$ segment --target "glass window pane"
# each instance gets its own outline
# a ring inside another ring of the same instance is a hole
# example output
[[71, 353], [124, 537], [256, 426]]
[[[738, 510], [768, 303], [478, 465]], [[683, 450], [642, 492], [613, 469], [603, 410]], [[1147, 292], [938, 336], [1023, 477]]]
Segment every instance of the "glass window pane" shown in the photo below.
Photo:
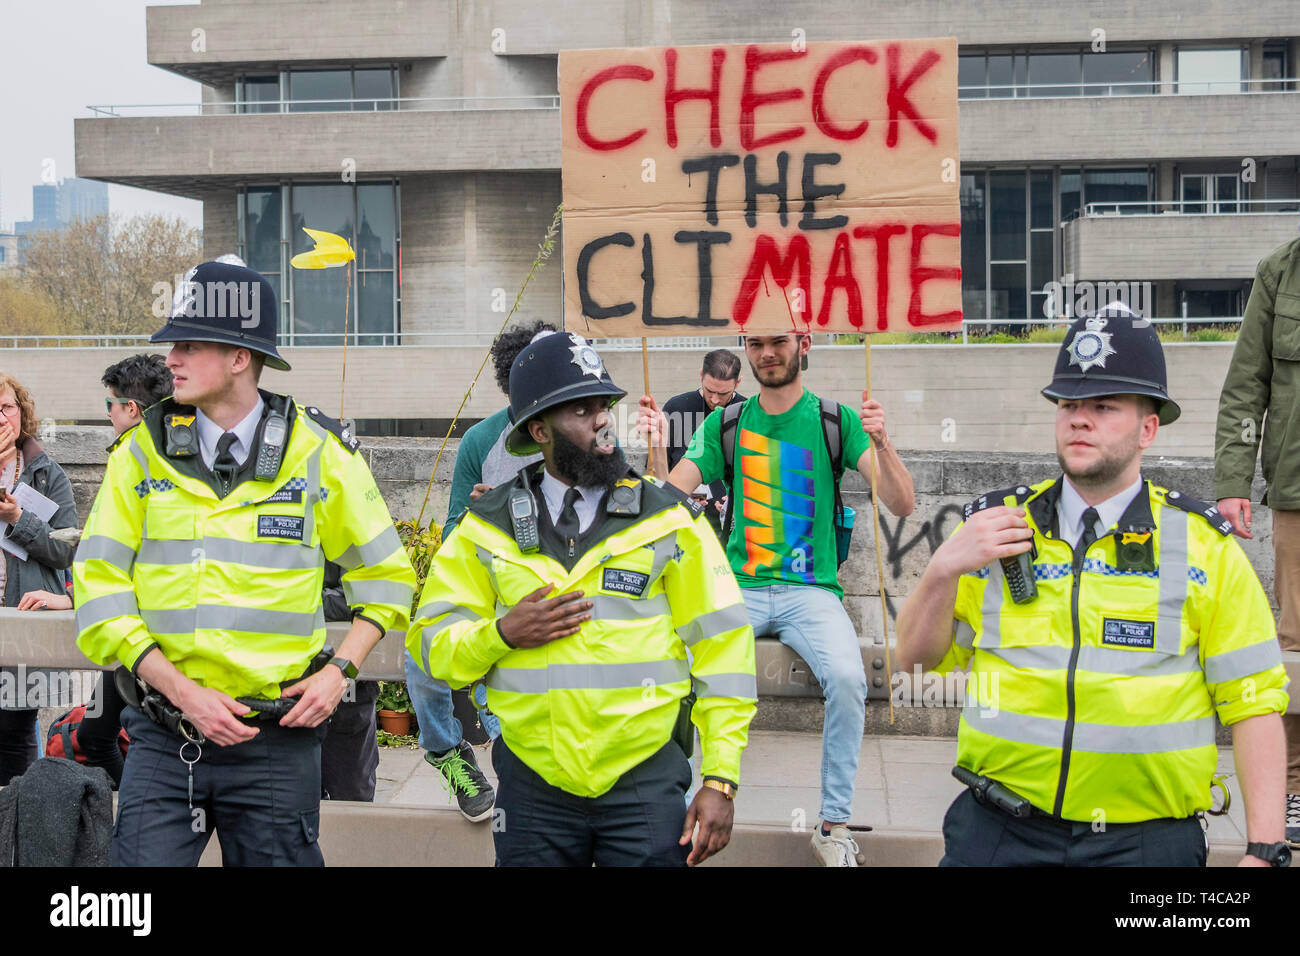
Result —
[[[1078, 85], [1082, 78], [1080, 54], [1076, 53], [1064, 54], [1030, 54], [1029, 59], [1029, 70], [1030, 96], [1079, 96], [1081, 91]], [[1053, 85], [1049, 88], [1041, 88], [1045, 84]]]
[[1196, 214], [1205, 213], [1206, 185], [1205, 177], [1201, 175], [1184, 175], [1181, 182], [1182, 190], [1183, 212], [1189, 214]]
[[245, 246], [246, 258], [250, 268], [267, 273], [272, 272], [278, 273], [281, 267], [281, 189], [276, 187], [250, 187], [246, 194]]
[[1111, 205], [1100, 210], [1104, 212], [1139, 213], [1149, 212], [1150, 208], [1143, 206], [1116, 206], [1115, 203], [1145, 203], [1149, 201], [1148, 184], [1148, 171], [1144, 168], [1130, 169], [1085, 169], [1084, 174], [1084, 201], [1090, 205], [1098, 203]]
[[1075, 169], [1071, 170], [1063, 169], [1060, 173], [1060, 206], [1062, 221], [1068, 221], [1077, 217], [1081, 210], [1080, 170]]
[[1026, 252], [1025, 244], [1026, 221], [1025, 170], [1015, 171], [995, 171], [990, 173], [991, 260], [1024, 260]]
[[968, 318], [984, 320], [986, 307], [985, 302], [985, 205], [984, 172], [961, 175], [960, 197], [961, 207], [961, 253], [963, 314]]
[[1035, 170], [1030, 173], [1031, 199], [1031, 228], [1048, 228], [1054, 226], [1052, 204], [1052, 174], [1050, 170]]
[[986, 86], [986, 63], [984, 54], [959, 56], [958, 83], [959, 89], [963, 87], [979, 87], [981, 90], [961, 90], [960, 95], [964, 98], [983, 98], [988, 94], [982, 88]]
[[358, 269], [393, 268], [396, 232], [394, 213], [394, 188], [392, 184], [362, 184], [357, 187], [359, 223], [356, 249]]
[[1053, 254], [1053, 242], [1054, 232], [1031, 232], [1031, 284], [1034, 289], [1040, 290], [1053, 280], [1054, 269]]
[[1149, 51], [1089, 53], [1083, 54], [1083, 82], [1090, 84], [1120, 84], [1113, 87], [1094, 87], [1086, 90], [1087, 95], [1146, 94], [1153, 92], [1151, 85], [1132, 85], [1137, 84], [1149, 84], [1152, 80], [1152, 57]]
[[1238, 48], [1217, 50], [1179, 50], [1177, 60], [1178, 94], [1220, 94], [1241, 92], [1242, 62], [1242, 51]]
[[1215, 185], [1215, 194], [1217, 213], [1236, 213], [1240, 211], [1237, 204], [1239, 179], [1235, 174], [1219, 174], [1214, 177]]
[[1013, 318], [1018, 320], [1027, 318], [1026, 270], [1024, 265], [992, 265], [991, 270], [991, 288], [990, 293], [991, 313], [990, 318], [997, 319]]
[[291, 71], [289, 78], [290, 101], [319, 101], [315, 102], [294, 102], [289, 105], [289, 112], [346, 111], [350, 109], [349, 101], [352, 95], [350, 70], [336, 71]]
[[355, 74], [355, 97], [358, 101], [354, 107], [359, 110], [388, 110], [393, 108], [392, 73], [390, 67], [381, 69], [356, 69]]
[[1030, 298], [1029, 317], [1036, 320], [1041, 319], [1056, 318], [1047, 307], [1048, 294], [1040, 292], [1032, 292]]
[[[358, 275], [357, 299], [359, 308], [358, 331], [362, 334], [356, 341], [361, 345], [372, 345], [393, 344], [392, 334], [395, 329], [394, 306], [394, 274], [390, 272], [363, 272]], [[386, 341], [377, 334], [366, 335], [365, 333], [381, 333], [389, 335]]]
[[[293, 223], [291, 252], [295, 254], [312, 249], [314, 242], [303, 230], [303, 226], [340, 235], [356, 246], [353, 231], [353, 188], [349, 185], [323, 185], [296, 185], [292, 187], [292, 205]], [[293, 269], [294, 313], [293, 319], [295, 334], [318, 332], [341, 332], [343, 327], [345, 268], [326, 269]], [[303, 344], [338, 345], [343, 341], [339, 338], [312, 339]], [[352, 309], [355, 316], [355, 300]]]
[[999, 54], [988, 56], [988, 83], [990, 87], [989, 96], [993, 98], [1010, 97], [1014, 94], [1010, 88], [1013, 84], [1012, 63], [1012, 56]]
[[243, 100], [239, 111], [247, 113], [280, 112], [279, 75], [245, 77], [243, 84]]

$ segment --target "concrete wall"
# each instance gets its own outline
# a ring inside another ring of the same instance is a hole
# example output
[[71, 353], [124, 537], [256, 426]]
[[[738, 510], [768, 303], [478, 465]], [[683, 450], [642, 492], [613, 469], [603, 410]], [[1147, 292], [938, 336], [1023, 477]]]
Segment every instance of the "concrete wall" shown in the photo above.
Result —
[[1074, 274], [1076, 280], [1115, 280], [1121, 277], [1148, 280], [1175, 279], [1243, 279], [1253, 277], [1258, 261], [1278, 246], [1295, 238], [1297, 216], [1296, 212], [1217, 215], [1095, 216], [1073, 220], [1063, 227], [1064, 272]]
[[[900, 448], [923, 451], [999, 454], [1033, 453], [1053, 449], [1053, 409], [1038, 393], [1049, 380], [1057, 345], [874, 346], [873, 393], [886, 406], [890, 433]], [[355, 418], [449, 418], [457, 408], [487, 349], [484, 345], [348, 349], [347, 414]], [[103, 416], [102, 390], [97, 384], [105, 366], [148, 346], [133, 349], [55, 349], [0, 350], [0, 368], [14, 371], [36, 396], [38, 415], [53, 420], [100, 420]], [[1231, 356], [1232, 343], [1188, 343], [1165, 347], [1171, 393], [1183, 407], [1182, 419], [1159, 432], [1151, 454], [1177, 458], [1211, 455], [1219, 391]], [[337, 413], [342, 357], [340, 348], [287, 348], [284, 353], [295, 369], [288, 374], [267, 369], [262, 385], [319, 405], [331, 414]], [[813, 390], [846, 403], [859, 403], [865, 376], [863, 354], [859, 347], [815, 347], [806, 381]], [[652, 390], [661, 400], [698, 386], [699, 367], [705, 349], [652, 349], [649, 355]], [[635, 396], [643, 386], [640, 348], [602, 350], [612, 376]], [[463, 414], [468, 419], [484, 418], [506, 403], [486, 368]], [[625, 441], [633, 441], [635, 402], [625, 401], [616, 408]], [[745, 364], [740, 391], [749, 392], [750, 372]], [[734, 340], [713, 340], [712, 347], [730, 346]]]

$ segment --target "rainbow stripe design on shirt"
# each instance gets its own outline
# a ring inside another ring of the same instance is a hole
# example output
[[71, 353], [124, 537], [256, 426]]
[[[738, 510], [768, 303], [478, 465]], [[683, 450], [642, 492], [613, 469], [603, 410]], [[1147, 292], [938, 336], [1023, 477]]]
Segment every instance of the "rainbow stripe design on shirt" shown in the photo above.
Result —
[[742, 572], [755, 577], [768, 577], [816, 584], [813, 556], [813, 530], [815, 499], [813, 450], [799, 445], [773, 439], [741, 427], [738, 436], [739, 461], [742, 485], [745, 561]]

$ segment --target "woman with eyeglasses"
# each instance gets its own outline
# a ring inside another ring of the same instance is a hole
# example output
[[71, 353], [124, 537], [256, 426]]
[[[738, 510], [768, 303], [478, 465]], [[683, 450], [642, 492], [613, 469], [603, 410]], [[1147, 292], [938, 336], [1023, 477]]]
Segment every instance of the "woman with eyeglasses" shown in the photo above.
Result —
[[[78, 525], [71, 483], [62, 469], [49, 458], [35, 437], [39, 422], [30, 392], [11, 376], [0, 372], [0, 534], [5, 544], [0, 569], [0, 606], [19, 609], [38, 608], [42, 605], [67, 607], [66, 569], [72, 566], [76, 540], [60, 540], [53, 532]], [[13, 668], [5, 668], [7, 678], [0, 682], [0, 786], [23, 774], [36, 758], [36, 707], [47, 702], [27, 700], [27, 681], [19, 681]], [[58, 508], [47, 523], [21, 506], [14, 493], [22, 484], [52, 500]], [[27, 555], [22, 559], [8, 548], [14, 544]]]

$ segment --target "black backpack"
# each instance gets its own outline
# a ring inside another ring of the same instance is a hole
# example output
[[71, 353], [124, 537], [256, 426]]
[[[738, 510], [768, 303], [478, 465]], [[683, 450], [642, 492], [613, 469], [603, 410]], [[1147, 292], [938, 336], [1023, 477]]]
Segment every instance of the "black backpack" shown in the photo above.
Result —
[[[834, 524], [838, 527], [841, 523], [843, 515], [843, 503], [840, 490], [840, 483], [844, 472], [841, 429], [841, 404], [830, 399], [820, 398], [820, 420], [822, 433], [832, 466], [834, 494]], [[724, 548], [730, 538], [733, 522], [735, 492], [733, 486], [735, 453], [737, 441], [738, 422], [743, 408], [751, 401], [758, 401], [758, 395], [744, 402], [739, 402], [726, 406], [723, 411], [720, 435], [724, 459], [724, 476], [729, 497], [722, 533]]]

